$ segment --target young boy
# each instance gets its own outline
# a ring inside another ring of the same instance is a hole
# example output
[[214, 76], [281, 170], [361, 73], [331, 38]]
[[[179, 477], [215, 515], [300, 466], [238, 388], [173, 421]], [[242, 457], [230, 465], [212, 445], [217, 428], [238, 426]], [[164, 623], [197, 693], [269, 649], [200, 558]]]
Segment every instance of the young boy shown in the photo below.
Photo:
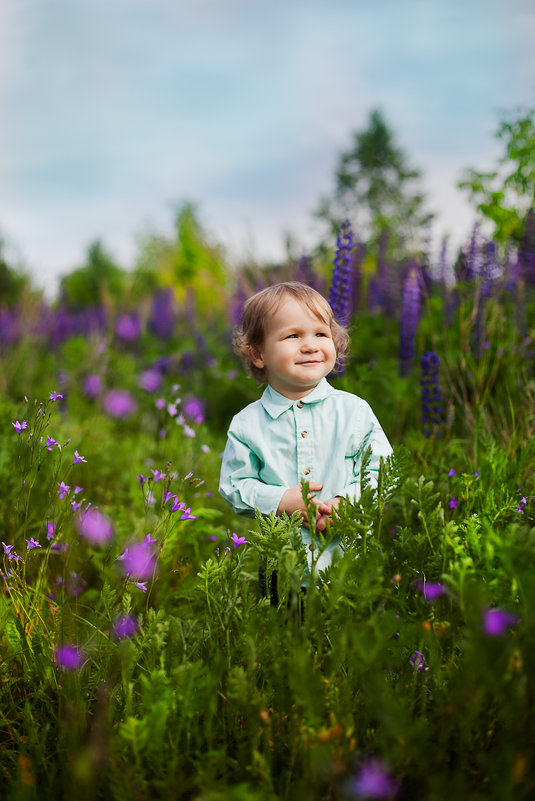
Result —
[[[300, 483], [302, 478], [307, 479], [316, 509], [318, 531], [325, 530], [327, 520], [342, 497], [359, 499], [361, 461], [364, 450], [371, 446], [370, 483], [375, 484], [381, 457], [387, 457], [392, 449], [369, 405], [356, 395], [335, 389], [325, 379], [342, 359], [348, 344], [348, 333], [334, 320], [331, 307], [322, 295], [304, 284], [289, 282], [269, 287], [251, 297], [244, 305], [242, 328], [235, 330], [235, 349], [253, 378], [268, 385], [260, 399], [247, 406], [232, 419], [223, 458], [219, 491], [238, 514], [253, 516], [256, 508], [263, 514], [300, 511], [306, 527], [306, 513]], [[332, 552], [340, 546], [336, 536], [316, 564], [317, 570], [325, 569], [332, 561]], [[311, 544], [310, 534], [304, 527], [301, 532], [305, 544]], [[309, 565], [312, 554], [307, 550]]]

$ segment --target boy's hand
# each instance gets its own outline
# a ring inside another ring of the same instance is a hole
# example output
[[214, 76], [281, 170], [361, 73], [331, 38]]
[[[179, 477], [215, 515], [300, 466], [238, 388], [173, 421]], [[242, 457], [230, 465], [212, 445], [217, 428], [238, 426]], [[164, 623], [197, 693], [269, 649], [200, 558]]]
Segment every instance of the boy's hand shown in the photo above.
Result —
[[318, 502], [317, 507], [317, 513], [316, 528], [320, 531], [325, 531], [327, 524], [327, 520], [331, 518], [333, 508], [338, 508], [341, 499], [339, 496], [326, 501]]
[[[300, 512], [303, 519], [303, 525], [307, 526], [306, 510], [302, 495], [302, 490], [300, 484], [286, 490], [281, 499], [276, 514], [280, 515], [285, 511], [290, 517], [296, 511]], [[323, 485], [316, 482], [310, 482], [308, 490], [312, 493], [322, 490]], [[312, 503], [318, 507], [323, 506], [322, 502], [316, 500], [311, 498]]]

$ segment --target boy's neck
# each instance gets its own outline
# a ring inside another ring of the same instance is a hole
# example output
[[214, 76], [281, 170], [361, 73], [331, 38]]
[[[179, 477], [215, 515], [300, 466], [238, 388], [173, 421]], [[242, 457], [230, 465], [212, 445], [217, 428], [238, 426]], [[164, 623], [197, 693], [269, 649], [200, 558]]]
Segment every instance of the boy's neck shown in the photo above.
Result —
[[305, 397], [315, 390], [321, 381], [315, 386], [301, 390], [291, 391], [293, 390], [284, 390], [278, 389], [268, 382], [268, 384], [274, 391], [283, 396], [291, 400], [299, 400]]

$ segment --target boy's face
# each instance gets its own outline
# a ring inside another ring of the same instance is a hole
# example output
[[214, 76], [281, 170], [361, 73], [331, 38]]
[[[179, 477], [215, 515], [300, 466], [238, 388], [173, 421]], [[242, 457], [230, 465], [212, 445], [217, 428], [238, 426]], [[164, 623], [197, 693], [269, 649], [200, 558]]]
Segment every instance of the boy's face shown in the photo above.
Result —
[[270, 385], [277, 391], [288, 398], [297, 399], [306, 395], [319, 383], [321, 379], [332, 371], [336, 360], [336, 351], [329, 325], [317, 317], [303, 304], [290, 296], [284, 299], [273, 315], [266, 320], [264, 341], [260, 350], [254, 354], [253, 363], [257, 368], [265, 368]]

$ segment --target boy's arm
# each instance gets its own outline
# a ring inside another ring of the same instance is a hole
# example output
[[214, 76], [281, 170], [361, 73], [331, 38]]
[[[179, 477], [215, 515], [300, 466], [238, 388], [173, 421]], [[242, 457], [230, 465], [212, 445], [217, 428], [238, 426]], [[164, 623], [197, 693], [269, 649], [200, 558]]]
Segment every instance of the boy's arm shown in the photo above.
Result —
[[220, 477], [219, 492], [238, 514], [253, 516], [255, 509], [259, 509], [263, 514], [268, 514], [272, 511], [277, 512], [283, 496], [287, 488], [283, 486], [269, 485], [263, 482], [259, 477], [261, 466], [260, 460], [248, 444], [239, 437], [234, 431], [230, 428], [223, 458]]

